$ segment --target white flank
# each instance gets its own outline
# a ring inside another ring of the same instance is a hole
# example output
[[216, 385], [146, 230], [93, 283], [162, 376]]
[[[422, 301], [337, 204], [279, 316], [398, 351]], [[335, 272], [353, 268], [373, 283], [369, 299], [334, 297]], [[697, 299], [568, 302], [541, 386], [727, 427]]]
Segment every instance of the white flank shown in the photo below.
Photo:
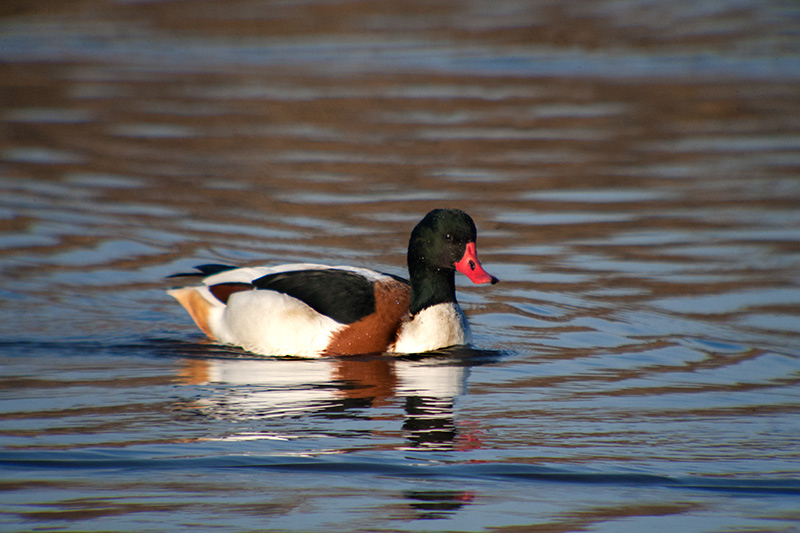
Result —
[[282, 293], [266, 290], [240, 292], [232, 294], [224, 311], [218, 316], [219, 320], [209, 324], [211, 330], [220, 342], [236, 345], [252, 352], [267, 355], [313, 357], [319, 356], [325, 350], [332, 334], [345, 326], [330, 318], [317, 312], [303, 302]]

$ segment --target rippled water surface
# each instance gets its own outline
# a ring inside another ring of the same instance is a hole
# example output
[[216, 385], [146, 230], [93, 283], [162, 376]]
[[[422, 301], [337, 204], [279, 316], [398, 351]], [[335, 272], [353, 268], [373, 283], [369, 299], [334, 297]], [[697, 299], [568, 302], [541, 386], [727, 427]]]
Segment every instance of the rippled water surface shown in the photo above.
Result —
[[[0, 11], [0, 529], [6, 531], [561, 531], [795, 531], [800, 529], [800, 35], [800, 9], [792, 2], [683, 1], [517, 2], [194, 1], [87, 2], [5, 2]], [[399, 359], [377, 356], [307, 360], [260, 358], [206, 342], [179, 306], [165, 295], [169, 275], [202, 263], [263, 264], [304, 261], [367, 266], [405, 276], [405, 247], [411, 227], [432, 207], [464, 208], [477, 222], [482, 263], [502, 283], [478, 288], [459, 278], [459, 297], [475, 333], [475, 347]]]

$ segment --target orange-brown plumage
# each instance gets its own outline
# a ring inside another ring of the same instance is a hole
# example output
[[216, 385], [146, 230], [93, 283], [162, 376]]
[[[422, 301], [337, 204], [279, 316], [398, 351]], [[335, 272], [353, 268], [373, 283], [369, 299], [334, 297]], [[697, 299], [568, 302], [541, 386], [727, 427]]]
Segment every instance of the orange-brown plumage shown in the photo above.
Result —
[[343, 355], [384, 352], [394, 341], [403, 318], [407, 316], [411, 295], [410, 285], [390, 278], [386, 280], [377, 281], [374, 285], [375, 299], [375, 311], [334, 334], [326, 350], [330, 354]]

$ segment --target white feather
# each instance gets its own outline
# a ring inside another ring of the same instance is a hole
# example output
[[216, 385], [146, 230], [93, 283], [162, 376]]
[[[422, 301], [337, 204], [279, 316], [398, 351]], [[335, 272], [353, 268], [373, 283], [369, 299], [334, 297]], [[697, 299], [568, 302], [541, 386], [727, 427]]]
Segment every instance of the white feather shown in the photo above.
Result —
[[210, 329], [219, 341], [240, 346], [249, 351], [269, 355], [290, 355], [310, 357], [319, 356], [325, 349], [332, 335], [344, 326], [329, 317], [319, 313], [301, 301], [282, 293], [266, 290], [237, 292], [231, 295], [222, 313], [215, 315], [215, 321], [209, 321]]
[[398, 353], [420, 353], [457, 345], [463, 345], [471, 343], [472, 337], [468, 323], [460, 307], [455, 303], [444, 303], [425, 308], [408, 321], [402, 325], [396, 341], [389, 350]]

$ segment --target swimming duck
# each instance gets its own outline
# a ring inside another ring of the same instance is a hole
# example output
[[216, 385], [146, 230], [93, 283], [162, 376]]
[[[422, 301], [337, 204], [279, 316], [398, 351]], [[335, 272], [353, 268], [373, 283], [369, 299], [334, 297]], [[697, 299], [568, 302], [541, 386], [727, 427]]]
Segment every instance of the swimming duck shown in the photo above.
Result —
[[397, 276], [363, 268], [302, 263], [240, 268], [224, 265], [201, 265], [195, 273], [173, 275], [202, 277], [202, 284], [167, 291], [186, 309], [197, 325], [211, 340], [240, 347], [255, 354], [311, 357], [386, 352], [400, 354], [426, 352], [472, 342], [469, 325], [456, 299], [454, 278], [456, 269], [476, 284], [497, 283], [498, 279], [486, 272], [477, 259], [475, 223], [465, 212], [453, 209], [434, 209], [412, 229], [407, 258], [410, 282]]

